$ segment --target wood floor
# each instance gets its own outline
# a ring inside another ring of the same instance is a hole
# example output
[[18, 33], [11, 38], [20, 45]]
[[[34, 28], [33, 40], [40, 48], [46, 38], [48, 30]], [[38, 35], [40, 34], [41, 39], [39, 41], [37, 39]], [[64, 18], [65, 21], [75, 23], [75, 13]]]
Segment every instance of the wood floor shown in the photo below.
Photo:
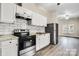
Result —
[[56, 45], [50, 45], [47, 47], [36, 53], [37, 56], [79, 56], [79, 39], [77, 38], [64, 37], [60, 37], [59, 39], [59, 43]]

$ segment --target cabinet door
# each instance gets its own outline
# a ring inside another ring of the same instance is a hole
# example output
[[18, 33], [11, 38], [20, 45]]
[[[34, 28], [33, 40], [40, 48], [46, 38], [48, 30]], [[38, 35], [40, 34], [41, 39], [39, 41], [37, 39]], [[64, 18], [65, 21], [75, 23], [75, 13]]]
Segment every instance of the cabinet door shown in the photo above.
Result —
[[36, 13], [33, 13], [32, 18], [32, 25], [40, 26], [44, 26], [41, 24], [43, 24], [43, 20], [40, 14]]
[[40, 26], [44, 26], [43, 23], [44, 25], [44, 21], [41, 14], [40, 16]]
[[45, 43], [47, 46], [50, 42], [50, 34], [46, 34], [46, 38], [45, 36], [46, 41]]
[[33, 13], [32, 18], [32, 25], [43, 26], [47, 26], [47, 18], [37, 13]]
[[45, 46], [45, 38], [43, 33], [40, 37], [40, 49], [44, 48]]
[[15, 7], [17, 8], [17, 11], [16, 12], [20, 14], [20, 15], [25, 17], [32, 18], [32, 11], [29, 10], [19, 6]]
[[43, 16], [42, 17], [42, 24], [43, 26], [47, 26], [47, 18]]
[[27, 18], [32, 18], [33, 12], [27, 9], [25, 9], [25, 16], [29, 17]]
[[44, 42], [44, 47], [45, 47], [49, 44], [49, 40], [48, 39], [47, 34], [44, 34], [44, 40], [43, 38]]
[[49, 35], [47, 34], [42, 34], [42, 36], [40, 38], [40, 49], [46, 47], [48, 44], [49, 46], [50, 40]]
[[42, 26], [42, 20], [40, 14], [38, 14], [38, 26]]
[[23, 15], [24, 13], [23, 8], [19, 6], [16, 6], [16, 12]]
[[40, 50], [40, 39], [37, 35], [36, 40], [36, 51]]
[[17, 40], [7, 40], [9, 41], [5, 41], [1, 42], [2, 55], [3, 56], [17, 56], [18, 54], [18, 48], [17, 44], [18, 46]]
[[13, 23], [15, 20], [15, 15], [16, 9], [16, 5], [11, 3], [2, 3], [1, 6], [1, 18], [0, 22]]
[[36, 51], [37, 51], [47, 46], [48, 44], [49, 46], [50, 40], [50, 34], [42, 34], [35, 37], [37, 38], [36, 41]]
[[47, 18], [41, 15], [39, 17], [40, 23], [39, 21], [40, 25], [41, 26], [47, 26]]
[[32, 25], [37, 25], [36, 21], [37, 22], [37, 20], [36, 20], [37, 16], [36, 13], [33, 13], [32, 20]]
[[39, 17], [37, 13], [33, 13], [32, 18], [32, 25], [34, 25], [38, 26], [39, 25], [38, 21], [39, 23]]
[[45, 16], [43, 20], [44, 20], [44, 25], [46, 28], [47, 24], [47, 18]]
[[18, 54], [17, 55], [18, 51], [17, 48], [18, 48], [16, 44], [12, 44], [14, 45], [7, 45], [3, 47], [2, 48], [2, 56], [17, 56]]

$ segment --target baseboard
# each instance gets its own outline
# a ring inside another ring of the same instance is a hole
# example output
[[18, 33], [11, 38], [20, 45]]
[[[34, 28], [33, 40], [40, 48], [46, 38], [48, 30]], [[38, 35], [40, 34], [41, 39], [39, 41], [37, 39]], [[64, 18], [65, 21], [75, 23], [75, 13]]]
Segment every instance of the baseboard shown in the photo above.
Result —
[[77, 38], [79, 39], [79, 36], [69, 36], [63, 35], [59, 35], [59, 37], [66, 37]]

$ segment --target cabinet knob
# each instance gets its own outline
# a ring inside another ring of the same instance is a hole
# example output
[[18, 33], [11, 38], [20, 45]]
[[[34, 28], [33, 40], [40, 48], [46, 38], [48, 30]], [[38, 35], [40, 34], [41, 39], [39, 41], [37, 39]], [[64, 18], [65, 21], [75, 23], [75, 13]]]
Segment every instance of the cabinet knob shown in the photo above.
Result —
[[11, 43], [13, 42], [8, 42]]
[[25, 11], [24, 14], [26, 14]]
[[15, 45], [18, 46], [18, 44]]

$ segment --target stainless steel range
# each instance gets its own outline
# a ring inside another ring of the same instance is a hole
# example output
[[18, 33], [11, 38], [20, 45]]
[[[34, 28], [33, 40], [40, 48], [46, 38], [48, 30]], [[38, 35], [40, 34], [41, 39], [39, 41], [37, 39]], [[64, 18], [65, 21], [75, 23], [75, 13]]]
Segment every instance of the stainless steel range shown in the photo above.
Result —
[[29, 36], [29, 31], [24, 29], [18, 29], [14, 30], [14, 35], [19, 37], [19, 42], [18, 40], [19, 44], [19, 45], [18, 49], [19, 47], [18, 54], [20, 56], [28, 56], [29, 55], [30, 56], [35, 54], [35, 50], [36, 40], [36, 36], [35, 35], [31, 36]]

